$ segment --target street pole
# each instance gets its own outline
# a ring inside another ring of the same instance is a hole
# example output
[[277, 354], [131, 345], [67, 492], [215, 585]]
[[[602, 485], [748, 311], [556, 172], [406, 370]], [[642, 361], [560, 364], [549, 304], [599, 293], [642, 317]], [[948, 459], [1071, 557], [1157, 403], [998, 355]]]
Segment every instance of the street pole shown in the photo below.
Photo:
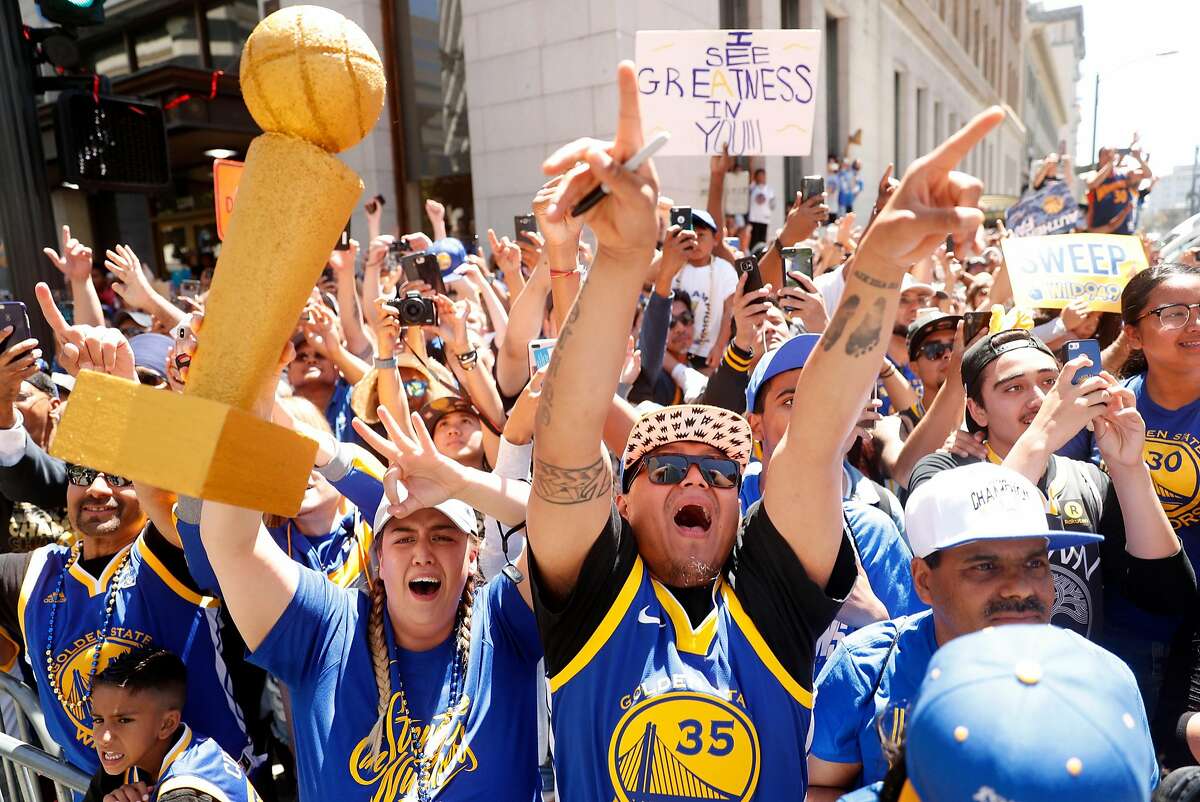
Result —
[[1093, 118], [1093, 124], [1091, 150], [1093, 165], [1097, 164], [1098, 160], [1097, 143], [1097, 131], [1098, 113], [1100, 74], [1098, 70], [1095, 76]]

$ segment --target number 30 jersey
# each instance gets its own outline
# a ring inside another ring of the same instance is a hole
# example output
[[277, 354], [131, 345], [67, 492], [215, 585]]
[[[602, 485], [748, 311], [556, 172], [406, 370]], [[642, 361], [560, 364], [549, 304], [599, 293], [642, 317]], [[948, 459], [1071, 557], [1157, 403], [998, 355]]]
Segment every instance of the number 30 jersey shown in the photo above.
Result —
[[[761, 507], [752, 508], [729, 563], [714, 585], [674, 591], [653, 577], [637, 551], [631, 529], [616, 514], [589, 553], [570, 597], [557, 605], [538, 578], [535, 552], [531, 561], [539, 623], [546, 648], [556, 749], [556, 778], [563, 798], [635, 802], [701, 800], [803, 799], [806, 786], [806, 753], [812, 718], [812, 659], [814, 643], [836, 614], [838, 603], [807, 578], [795, 554], [770, 523]], [[840, 597], [852, 586], [855, 569], [853, 554], [843, 533], [842, 551], [828, 586]]]

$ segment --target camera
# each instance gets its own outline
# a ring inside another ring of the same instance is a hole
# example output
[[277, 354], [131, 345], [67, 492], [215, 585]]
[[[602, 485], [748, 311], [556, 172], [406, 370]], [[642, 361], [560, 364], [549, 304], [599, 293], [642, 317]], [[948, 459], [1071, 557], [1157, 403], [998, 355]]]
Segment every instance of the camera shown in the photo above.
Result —
[[392, 303], [398, 312], [400, 324], [404, 326], [437, 326], [439, 322], [437, 308], [433, 300], [422, 296], [418, 292], [408, 291], [403, 297], [399, 297]]

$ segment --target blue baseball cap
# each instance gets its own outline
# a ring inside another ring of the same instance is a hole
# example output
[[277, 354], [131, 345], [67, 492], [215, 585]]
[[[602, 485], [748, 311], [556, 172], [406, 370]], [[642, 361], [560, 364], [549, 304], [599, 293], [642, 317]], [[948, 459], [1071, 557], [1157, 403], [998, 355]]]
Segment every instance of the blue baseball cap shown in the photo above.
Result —
[[151, 372], [159, 379], [166, 380], [167, 376], [167, 359], [168, 353], [175, 341], [166, 335], [157, 333], [145, 333], [133, 337], [128, 341], [134, 357], [135, 368]]
[[794, 336], [776, 348], [768, 352], [761, 358], [751, 375], [746, 390], [746, 413], [754, 412], [758, 391], [772, 378], [784, 372], [803, 367], [820, 338], [820, 334], [807, 333]]
[[1120, 659], [1072, 631], [1045, 625], [1010, 625], [985, 629], [953, 640], [934, 653], [907, 723], [906, 748], [908, 779], [921, 802], [955, 802], [984, 799], [1029, 802], [1146, 802], [1158, 780], [1158, 768], [1139, 690], [1132, 672]]
[[715, 233], [717, 230], [717, 226], [712, 216], [706, 210], [697, 208], [692, 208], [693, 228], [698, 224], [704, 225]]
[[443, 278], [457, 268], [466, 260], [467, 253], [465, 247], [461, 241], [452, 237], [446, 237], [433, 243], [426, 252], [435, 255], [445, 253], [450, 257], [450, 265], [448, 269], [442, 268]]

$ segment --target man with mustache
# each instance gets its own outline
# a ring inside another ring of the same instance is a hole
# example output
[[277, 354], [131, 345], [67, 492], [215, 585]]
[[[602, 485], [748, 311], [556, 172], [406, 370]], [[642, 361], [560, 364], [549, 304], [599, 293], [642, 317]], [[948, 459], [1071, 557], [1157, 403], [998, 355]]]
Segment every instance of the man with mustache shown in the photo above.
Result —
[[914, 556], [911, 567], [915, 591], [932, 610], [867, 626], [848, 636], [837, 648], [817, 678], [813, 741], [809, 758], [809, 802], [835, 801], [847, 790], [881, 781], [888, 770], [887, 753], [902, 742], [904, 719], [936, 649], [955, 638], [991, 626], [1013, 623], [1048, 623], [1056, 592], [1048, 555], [1049, 549], [1072, 548], [1101, 539], [1097, 534], [1054, 531], [1045, 517], [1043, 496], [1029, 480], [1008, 468], [984, 463], [944, 471], [913, 492], [906, 507], [906, 527]]

